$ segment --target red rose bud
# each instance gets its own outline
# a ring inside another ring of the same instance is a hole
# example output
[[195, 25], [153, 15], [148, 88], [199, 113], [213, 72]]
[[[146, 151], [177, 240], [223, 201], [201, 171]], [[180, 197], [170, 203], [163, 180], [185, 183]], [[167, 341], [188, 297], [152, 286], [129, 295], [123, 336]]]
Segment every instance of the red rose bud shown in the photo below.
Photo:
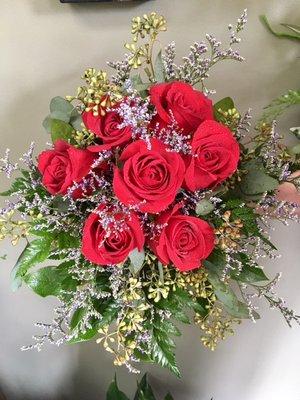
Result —
[[183, 132], [185, 134], [193, 133], [204, 120], [213, 119], [213, 109], [211, 100], [206, 97], [202, 92], [196, 90], [189, 84], [182, 82], [173, 82], [169, 83], [163, 83], [154, 85], [150, 89], [150, 101], [155, 106], [157, 113], [152, 123], [154, 126], [157, 122], [161, 129], [172, 123], [172, 116], [173, 116], [178, 126]]
[[[87, 218], [84, 227], [82, 239], [82, 253], [92, 263], [104, 266], [109, 265], [114, 265], [122, 262], [126, 260], [130, 252], [136, 248], [141, 251], [144, 245], [144, 235], [138, 217], [134, 212], [127, 215], [120, 213], [114, 214], [112, 217], [115, 221], [105, 225], [101, 222], [102, 214], [109, 213], [106, 206], [102, 205]], [[107, 219], [111, 222], [111, 218]], [[105, 219], [105, 214], [103, 218]]]
[[172, 210], [164, 212], [155, 222], [160, 226], [165, 226], [159, 235], [150, 242], [150, 246], [161, 262], [165, 265], [172, 263], [181, 271], [188, 271], [200, 267], [202, 260], [206, 259], [212, 251], [214, 247], [215, 239], [213, 228], [207, 222], [196, 217], [184, 215], [179, 212], [181, 205], [177, 204]]
[[[80, 183], [88, 174], [95, 159], [95, 155], [87, 150], [79, 149], [76, 148], [65, 141], [61, 140], [57, 140], [54, 145], [54, 149], [43, 151], [38, 158], [38, 168], [42, 176], [42, 183], [49, 193], [53, 195], [65, 195], [70, 187], [71, 187], [76, 183]], [[77, 190], [76, 190], [73, 197], [80, 197], [81, 193]]]
[[121, 117], [116, 110], [121, 103], [118, 103], [112, 107], [104, 113], [99, 112], [97, 116], [95, 116], [93, 110], [86, 112], [82, 113], [82, 118], [85, 125], [88, 130], [96, 135], [103, 142], [99, 145], [90, 146], [89, 149], [91, 151], [99, 152], [103, 150], [108, 150], [114, 147], [124, 145], [130, 141], [132, 137], [132, 132], [130, 127], [119, 128], [119, 126], [123, 121]]
[[127, 146], [121, 155], [120, 161], [124, 163], [122, 168], [115, 167], [113, 185], [115, 194], [121, 202], [128, 206], [136, 206], [141, 212], [157, 213], [167, 208], [167, 206], [173, 202], [177, 193], [181, 186], [184, 178], [185, 166], [181, 157], [178, 153], [167, 151], [167, 147], [160, 141], [156, 139], [151, 139], [151, 149], [149, 150], [145, 141], [141, 140], [136, 141]]
[[239, 145], [232, 133], [227, 127], [213, 120], [209, 120], [202, 123], [195, 132], [193, 139], [191, 143], [192, 149], [192, 156], [188, 157], [186, 161], [186, 165], [185, 184], [188, 189], [192, 191], [209, 188], [221, 183], [233, 174], [236, 170], [238, 165], [240, 154], [240, 150]]

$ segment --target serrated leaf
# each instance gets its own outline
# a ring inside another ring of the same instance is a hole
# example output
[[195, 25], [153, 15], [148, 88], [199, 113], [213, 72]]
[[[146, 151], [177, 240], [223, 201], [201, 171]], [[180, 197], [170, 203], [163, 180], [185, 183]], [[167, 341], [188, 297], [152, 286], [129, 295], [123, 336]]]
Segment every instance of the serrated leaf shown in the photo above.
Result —
[[106, 400], [129, 400], [127, 396], [121, 391], [119, 389], [117, 384], [116, 375], [114, 379], [114, 380], [110, 385], [107, 393]]
[[68, 264], [64, 263], [59, 266], [55, 267], [51, 266], [41, 268], [41, 269], [33, 273], [25, 275], [24, 280], [26, 283], [34, 292], [42, 297], [53, 296], [59, 296], [62, 291], [72, 291], [76, 289], [77, 283], [70, 274], [68, 270]]
[[242, 180], [240, 184], [240, 187], [243, 193], [247, 195], [255, 195], [274, 190], [278, 187], [278, 181], [274, 178], [268, 175], [265, 171], [263, 166], [255, 161], [247, 163], [244, 167], [248, 172]]
[[12, 278], [12, 284], [19, 286], [20, 280], [22, 280], [30, 268], [41, 262], [45, 261], [48, 257], [50, 252], [51, 244], [53, 239], [51, 235], [47, 237], [43, 237], [35, 240], [28, 244], [22, 253], [13, 269], [11, 276]]
[[207, 215], [211, 213], [214, 209], [215, 207], [213, 203], [207, 199], [202, 199], [204, 200], [201, 200], [197, 203], [195, 211], [197, 215]]
[[160, 83], [165, 82], [165, 74], [164, 67], [162, 59], [162, 51], [160, 50], [156, 58], [154, 65], [154, 74], [156, 82]]
[[151, 359], [162, 367], [166, 367], [178, 377], [182, 376], [181, 375], [176, 363], [175, 355], [173, 351], [174, 347], [173, 341], [171, 341], [169, 337], [165, 334], [158, 330], [154, 328], [153, 331]]
[[[79, 343], [90, 340], [96, 336], [100, 328], [111, 323], [115, 318], [119, 310], [119, 306], [112, 300], [103, 300], [98, 307], [96, 304], [97, 311], [101, 314], [101, 319], [96, 320], [91, 323], [92, 327], [88, 329], [85, 333], [80, 333], [75, 337], [74, 337], [67, 342], [71, 344]], [[72, 317], [72, 323], [73, 329], [78, 325], [79, 321], [85, 314], [85, 310], [84, 310], [79, 312], [79, 311], [74, 313], [74, 321]]]
[[57, 119], [53, 119], [51, 122], [51, 136], [53, 143], [57, 140], [60, 139], [67, 141], [70, 139], [74, 130], [72, 126], [65, 122]]
[[140, 271], [143, 266], [143, 265], [145, 258], [145, 253], [143, 249], [140, 253], [136, 247], [129, 255], [130, 263], [129, 268], [132, 274], [135, 275]]

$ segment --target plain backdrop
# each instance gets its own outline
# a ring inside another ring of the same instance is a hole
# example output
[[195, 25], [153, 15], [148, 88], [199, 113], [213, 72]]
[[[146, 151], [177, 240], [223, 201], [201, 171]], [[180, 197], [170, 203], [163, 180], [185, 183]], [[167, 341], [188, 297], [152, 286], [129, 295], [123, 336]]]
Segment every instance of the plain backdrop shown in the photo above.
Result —
[[[241, 52], [247, 59], [243, 64], [227, 62], [215, 68], [210, 80], [210, 86], [217, 89], [216, 100], [229, 95], [233, 97], [240, 110], [253, 109], [254, 119], [258, 117], [263, 106], [288, 89], [296, 89], [299, 81], [299, 43], [280, 40], [269, 34], [259, 21], [258, 16], [265, 13], [278, 28], [280, 22], [300, 23], [299, 0], [156, 0], [142, 3], [122, 4], [62, 4], [57, 0], [0, 0], [0, 87], [1, 153], [9, 146], [15, 159], [26, 150], [33, 139], [40, 151], [48, 139], [40, 123], [48, 112], [49, 99], [57, 95], [73, 94], [81, 83], [80, 77], [87, 66], [104, 67], [106, 60], [120, 59], [124, 51], [122, 43], [129, 39], [130, 17], [154, 10], [164, 14], [168, 21], [169, 31], [160, 36], [163, 44], [176, 40], [178, 57], [186, 53], [189, 45], [204, 38], [205, 33], [215, 33], [219, 39], [226, 38], [226, 27], [238, 17], [244, 8], [248, 7], [249, 17], [248, 27], [242, 35]], [[236, 335], [223, 342], [214, 353], [202, 347], [196, 327], [183, 327], [183, 335], [178, 341], [178, 360], [183, 376], [180, 380], [158, 367], [145, 367], [158, 394], [171, 390], [176, 400], [208, 400], [212, 397], [216, 400], [299, 400], [300, 344], [300, 326], [289, 330], [279, 313], [262, 306], [262, 319], [255, 324], [245, 321], [237, 330]], [[33, 326], [36, 321], [50, 322], [55, 299], [41, 299], [25, 288], [15, 293], [11, 293], [9, 275], [21, 248], [14, 248], [6, 241], [0, 245], [0, 255], [7, 253], [7, 261], [0, 261], [0, 385], [9, 400], [55, 400], [59, 399], [86, 400], [105, 399], [104, 393], [115, 371], [110, 355], [93, 342], [76, 346], [48, 347], [41, 352], [20, 352], [20, 346], [31, 343], [31, 336], [39, 331]], [[281, 250], [282, 258], [275, 262], [266, 262], [266, 271], [271, 276], [281, 270], [284, 274], [278, 290], [291, 306], [300, 312], [299, 225], [284, 227], [278, 224], [272, 238]], [[128, 374], [125, 369], [117, 369], [118, 379], [123, 390], [133, 393], [137, 376]], [[291, 126], [299, 126], [298, 110], [291, 110], [281, 121], [280, 126], [284, 133]], [[7, 186], [7, 181], [1, 179], [1, 189]]]

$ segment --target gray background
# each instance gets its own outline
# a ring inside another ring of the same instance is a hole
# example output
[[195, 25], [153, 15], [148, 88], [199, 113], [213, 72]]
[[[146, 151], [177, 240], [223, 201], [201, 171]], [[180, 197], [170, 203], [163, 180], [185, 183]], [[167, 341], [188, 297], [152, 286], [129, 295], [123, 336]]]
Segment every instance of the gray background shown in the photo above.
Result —
[[[227, 24], [234, 21], [246, 6], [249, 12], [249, 21], [241, 47], [247, 61], [242, 64], [228, 62], [216, 67], [210, 82], [217, 90], [215, 100], [231, 94], [242, 111], [252, 106], [254, 116], [258, 116], [259, 110], [273, 98], [289, 88], [296, 88], [299, 68], [299, 48], [297, 43], [277, 39], [267, 33], [258, 20], [259, 15], [265, 13], [276, 23], [283, 22], [299, 23], [299, 0], [159, 0], [133, 5], [103, 4], [63, 5], [56, 0], [1, 0], [0, 42], [1, 46], [0, 76], [1, 82], [0, 112], [1, 128], [0, 134], [2, 151], [8, 146], [16, 157], [27, 149], [31, 140], [35, 140], [40, 151], [48, 139], [40, 123], [48, 111], [49, 100], [56, 95], [73, 94], [80, 83], [80, 76], [87, 66], [104, 67], [106, 59], [116, 59], [123, 54], [122, 43], [129, 39], [129, 22], [132, 16], [153, 10], [163, 13], [168, 18], [169, 30], [160, 36], [163, 44], [175, 39], [179, 56], [183, 55], [193, 41], [203, 39], [205, 32], [214, 33], [221, 38], [225, 36]], [[197, 328], [185, 327], [183, 336], [178, 341], [178, 359], [184, 378], [179, 380], [157, 367], [149, 367], [153, 384], [159, 394], [171, 389], [177, 400], [207, 400], [213, 396], [215, 400], [300, 400], [299, 378], [300, 356], [300, 328], [288, 329], [278, 313], [262, 308], [263, 319], [255, 324], [246, 321], [237, 330], [237, 334], [220, 345], [214, 354], [201, 346]], [[31, 335], [37, 332], [33, 322], [50, 320], [55, 299], [42, 299], [25, 289], [13, 294], [9, 286], [9, 274], [21, 248], [13, 248], [6, 242], [1, 244], [0, 254], [8, 253], [7, 261], [0, 261], [0, 385], [10, 399], [60, 399], [85, 400], [104, 399], [104, 392], [114, 372], [110, 356], [93, 342], [77, 346], [49, 347], [42, 352], [19, 352], [20, 346], [31, 342]], [[279, 290], [293, 308], [300, 310], [299, 279], [299, 226], [282, 227], [278, 225], [278, 230], [272, 234], [274, 242], [281, 248], [282, 258], [275, 263], [267, 263], [267, 270], [270, 275], [282, 270], [284, 274]], [[123, 388], [133, 393], [136, 377], [128, 374], [126, 370], [118, 369], [118, 379]], [[300, 124], [295, 109], [280, 122], [283, 129]], [[1, 188], [8, 184], [1, 179]]]

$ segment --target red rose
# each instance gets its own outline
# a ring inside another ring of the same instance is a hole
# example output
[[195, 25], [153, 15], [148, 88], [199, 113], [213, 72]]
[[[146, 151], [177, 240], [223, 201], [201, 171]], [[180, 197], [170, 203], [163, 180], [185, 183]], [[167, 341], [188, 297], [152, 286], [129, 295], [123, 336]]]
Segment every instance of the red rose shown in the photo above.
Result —
[[240, 151], [239, 146], [231, 131], [225, 126], [217, 122], [211, 120], [203, 122], [195, 132], [192, 142], [192, 156], [188, 158], [185, 179], [185, 183], [188, 189], [192, 191], [199, 189], [205, 189], [216, 185], [222, 182], [229, 177], [236, 171], [239, 160]]
[[88, 130], [96, 135], [102, 141], [101, 145], [90, 146], [88, 150], [97, 152], [110, 149], [117, 146], [123, 145], [127, 143], [131, 140], [132, 136], [132, 132], [130, 127], [119, 128], [119, 126], [123, 121], [121, 117], [116, 110], [119, 106], [120, 102], [112, 107], [109, 111], [106, 111], [103, 116], [100, 109], [99, 111], [99, 115], [95, 116], [92, 110], [88, 112], [84, 112], [82, 115], [83, 122]]
[[162, 128], [172, 123], [172, 114], [179, 127], [186, 134], [193, 133], [204, 120], [213, 119], [213, 109], [211, 100], [206, 97], [202, 92], [196, 90], [189, 84], [182, 82], [172, 82], [170, 83], [163, 83], [154, 85], [150, 89], [150, 97], [151, 103], [156, 107], [157, 114], [154, 118], [153, 123], [159, 123], [160, 127]]
[[121, 154], [120, 161], [124, 163], [122, 168], [115, 168], [114, 174], [113, 185], [114, 191], [119, 200], [126, 205], [130, 206], [137, 205], [140, 211], [152, 213], [156, 213], [165, 209], [174, 200], [177, 193], [180, 188], [184, 178], [185, 166], [181, 156], [177, 153], [168, 151], [165, 145], [157, 139], [151, 139], [151, 149], [149, 150], [145, 141], [141, 140], [136, 141], [127, 146]]
[[213, 229], [207, 222], [196, 217], [184, 215], [179, 212], [181, 205], [176, 204], [172, 210], [164, 212], [156, 221], [158, 225], [162, 226], [166, 225], [161, 232], [155, 239], [151, 241], [150, 246], [161, 262], [165, 265], [172, 263], [181, 271], [188, 271], [197, 268], [201, 266], [201, 261], [207, 258], [214, 248], [214, 242], [215, 238]]
[[104, 228], [103, 224], [101, 222], [101, 213], [107, 213], [109, 219], [109, 211], [106, 206], [102, 205], [88, 217], [84, 225], [82, 241], [82, 253], [87, 259], [93, 263], [104, 266], [107, 265], [114, 265], [125, 261], [132, 250], [136, 248], [140, 251], [143, 249], [144, 243], [144, 236], [138, 217], [133, 212], [129, 216], [121, 213], [115, 214], [113, 215], [113, 219], [121, 225], [115, 226], [113, 222]]
[[[54, 145], [54, 149], [43, 151], [38, 158], [38, 168], [42, 176], [42, 182], [45, 188], [53, 195], [65, 195], [69, 187], [73, 186], [74, 182], [79, 183], [81, 182], [83, 178], [87, 176], [95, 159], [95, 155], [87, 150], [79, 149], [76, 148], [65, 141], [61, 140], [57, 140]], [[79, 197], [78, 192], [75, 197]]]

